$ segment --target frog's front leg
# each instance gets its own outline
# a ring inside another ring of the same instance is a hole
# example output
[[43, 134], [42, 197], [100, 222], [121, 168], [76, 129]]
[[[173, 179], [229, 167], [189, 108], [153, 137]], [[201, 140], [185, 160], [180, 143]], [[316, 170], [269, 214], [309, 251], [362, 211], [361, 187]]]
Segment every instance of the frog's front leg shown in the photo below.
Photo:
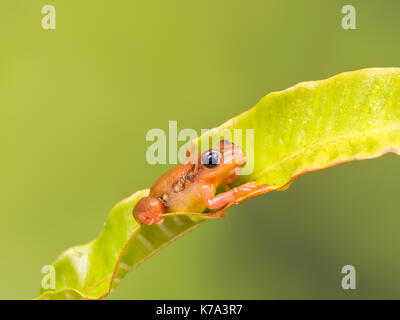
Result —
[[136, 205], [133, 211], [133, 215], [136, 220], [141, 224], [145, 224], [150, 225], [153, 223], [161, 223], [164, 221], [161, 217], [165, 212], [166, 214], [166, 209], [162, 201], [154, 197], [149, 196], [141, 199]]
[[227, 208], [234, 204], [238, 204], [239, 199], [246, 198], [246, 196], [255, 191], [261, 192], [268, 189], [268, 185], [255, 185], [255, 182], [251, 182], [244, 184], [217, 195], [213, 195], [212, 188], [208, 187], [203, 188], [202, 192], [202, 196], [203, 200], [207, 206], [207, 208], [212, 210], [216, 210], [218, 211], [209, 214], [210, 216], [215, 217], [223, 217], [225, 212]]

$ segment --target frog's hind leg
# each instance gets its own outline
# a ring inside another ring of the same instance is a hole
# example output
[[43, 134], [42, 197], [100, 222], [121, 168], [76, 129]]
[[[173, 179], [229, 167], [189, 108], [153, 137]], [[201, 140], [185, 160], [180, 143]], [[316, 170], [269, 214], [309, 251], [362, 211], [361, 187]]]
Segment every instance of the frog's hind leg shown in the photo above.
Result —
[[251, 195], [255, 193], [259, 194], [266, 193], [268, 189], [268, 185], [256, 185], [255, 182], [249, 182], [219, 194], [212, 196], [206, 190], [202, 195], [208, 209], [215, 210], [219, 210], [225, 208], [226, 206], [230, 206], [238, 204], [254, 195]]
[[[237, 200], [229, 202], [223, 207], [214, 212], [208, 213], [206, 214], [210, 217], [215, 218], [220, 218], [225, 217], [225, 213], [231, 206], [240, 204], [241, 203], [245, 200], [256, 196], [259, 195], [272, 191], [272, 189], [267, 185], [255, 185], [254, 182], [249, 182], [251, 183], [246, 184], [244, 188], [240, 189], [241, 190], [245, 191], [244, 193], [244, 194], [239, 192], [240, 196], [240, 199], [238, 194], [235, 199]], [[224, 192], [226, 193], [234, 189], [230, 189], [228, 185], [223, 187], [228, 191]], [[250, 193], [246, 194], [245, 193], [248, 189], [249, 188], [251, 189]], [[231, 196], [232, 195], [227, 196], [230, 198]]]
[[251, 198], [270, 192], [275, 190], [277, 189], [273, 188], [266, 184], [260, 185], [254, 185], [254, 182], [250, 182], [249, 184], [251, 184], [256, 188], [249, 193], [241, 197], [235, 201], [232, 205], [236, 205], [240, 204], [244, 201]]

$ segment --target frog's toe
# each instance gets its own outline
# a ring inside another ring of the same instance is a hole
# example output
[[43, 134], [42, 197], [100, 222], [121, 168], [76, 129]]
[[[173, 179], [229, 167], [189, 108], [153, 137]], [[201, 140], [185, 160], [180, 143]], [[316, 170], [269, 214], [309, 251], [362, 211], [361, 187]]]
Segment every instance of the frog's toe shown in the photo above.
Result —
[[163, 222], [165, 220], [161, 218], [162, 214], [161, 213], [159, 214], [155, 215], [157, 216], [146, 217], [146, 219], [144, 223], [144, 224], [148, 225], [152, 225], [154, 223], [159, 224]]
[[149, 225], [151, 225], [154, 221], [154, 219], [152, 218], [147, 217], [144, 223], [144, 224]]
[[160, 224], [164, 222], [164, 219], [160, 218], [159, 219], [155, 221], [155, 223]]
[[164, 219], [162, 218], [160, 217], [162, 217], [162, 213], [158, 213], [154, 218], [154, 222], [157, 224], [159, 224], [163, 223]]

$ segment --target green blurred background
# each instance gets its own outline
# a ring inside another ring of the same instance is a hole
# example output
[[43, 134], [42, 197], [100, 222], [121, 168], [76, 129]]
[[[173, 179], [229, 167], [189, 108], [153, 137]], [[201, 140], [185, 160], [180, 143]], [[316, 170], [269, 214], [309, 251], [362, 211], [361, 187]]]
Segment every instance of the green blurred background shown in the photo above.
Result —
[[[146, 132], [152, 128], [168, 129], [168, 120], [178, 120], [178, 128], [211, 128], [248, 109], [270, 91], [284, 89], [301, 81], [322, 79], [338, 73], [368, 67], [399, 66], [400, 56], [399, 27], [400, 1], [344, 1], [298, 0], [218, 1], [156, 0], [152, 1], [48, 0], [2, 0], [0, 4], [0, 136], [1, 142], [0, 299], [30, 299], [39, 295], [42, 265], [51, 263], [61, 251], [71, 246], [87, 242], [97, 236], [111, 207], [117, 202], [137, 190], [149, 187], [169, 166], [152, 166], [146, 163], [145, 152], [150, 143], [145, 141]], [[260, 196], [232, 209], [227, 218], [207, 223], [167, 247], [129, 274], [109, 299], [255, 299], [400, 298], [400, 218], [398, 206], [398, 178], [400, 174], [400, 157], [388, 155], [378, 159], [350, 163], [299, 178], [287, 191]], [[57, 11], [57, 30], [46, 31], [41, 28], [41, 7], [46, 4], [53, 4]], [[341, 267], [347, 264], [355, 265], [357, 272], [357, 290], [341, 289]], [[341, 9], [344, 4], [353, 4], [357, 11], [357, 30], [343, 30]]]

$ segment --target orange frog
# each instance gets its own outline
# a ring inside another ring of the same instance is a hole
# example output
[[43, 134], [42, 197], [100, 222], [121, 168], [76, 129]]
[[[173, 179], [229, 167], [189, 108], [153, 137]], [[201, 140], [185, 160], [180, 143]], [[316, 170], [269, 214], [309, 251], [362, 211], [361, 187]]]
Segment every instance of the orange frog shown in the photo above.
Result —
[[[201, 214], [206, 208], [216, 211], [203, 214], [214, 217], [223, 217], [226, 209], [232, 205], [237, 204], [247, 196], [252, 197], [254, 192], [261, 193], [267, 192], [269, 185], [256, 185], [253, 181], [229, 190], [229, 186], [238, 176], [240, 167], [246, 162], [245, 154], [241, 147], [226, 140], [222, 140], [213, 148], [205, 151], [196, 157], [194, 153], [195, 145], [192, 140], [192, 147], [187, 152], [187, 161], [173, 168], [161, 176], [151, 187], [149, 196], [142, 198], [136, 205], [133, 211], [134, 218], [141, 224], [163, 223], [162, 216], [169, 213], [190, 213]], [[216, 195], [218, 186], [223, 186], [226, 191]]]

